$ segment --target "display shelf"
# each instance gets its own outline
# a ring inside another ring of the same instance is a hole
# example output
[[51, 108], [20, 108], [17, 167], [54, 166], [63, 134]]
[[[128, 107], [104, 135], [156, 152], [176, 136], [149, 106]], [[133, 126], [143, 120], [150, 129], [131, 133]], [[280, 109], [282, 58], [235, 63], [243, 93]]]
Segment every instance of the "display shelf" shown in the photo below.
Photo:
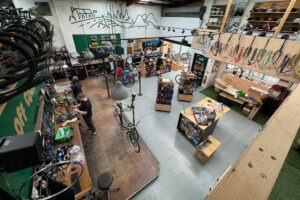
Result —
[[[250, 13], [250, 18], [249, 16], [248, 24], [262, 26], [267, 23], [269, 23], [271, 27], [271, 28], [277, 26], [278, 28], [279, 24], [277, 22], [277, 20], [284, 17], [286, 13], [287, 12], [282, 12], [289, 9], [286, 9], [289, 7], [290, 1], [284, 1], [282, 2], [261, 2], [255, 3], [254, 7]], [[290, 19], [299, 18], [300, 16], [300, 12], [297, 12], [293, 11], [288, 14], [287, 20], [279, 30], [282, 33], [292, 33], [297, 32], [297, 28], [299, 31], [300, 25], [300, 23], [293, 22], [289, 22]], [[275, 18], [275, 20], [273, 21], [256, 19], [258, 20], [253, 20], [253, 18], [258, 18], [258, 17], [267, 19], [270, 18]], [[294, 9], [299, 9], [300, 7], [300, 3], [296, 3], [294, 6]], [[296, 30], [294, 31], [287, 31], [286, 28], [293, 28]], [[271, 12], [275, 10], [281, 11], [279, 12]], [[263, 31], [260, 26], [259, 29], [258, 31]], [[278, 34], [275, 30], [275, 35]], [[274, 9], [272, 10], [269, 9]], [[267, 11], [272, 11], [270, 12]]]
[[215, 109], [216, 116], [214, 120], [215, 121], [213, 121], [207, 125], [199, 125], [196, 120], [194, 114], [192, 106], [200, 107], [204, 107], [217, 108], [222, 104], [208, 97], [196, 103], [195, 105], [191, 106], [180, 112], [177, 128], [183, 136], [185, 136], [189, 142], [195, 146], [204, 141], [208, 136], [212, 134], [217, 124], [219, 119], [226, 113], [230, 110], [227, 106], [222, 106], [222, 109]]
[[[213, 5], [211, 9], [210, 15], [208, 20], [207, 27], [211, 27], [209, 29], [215, 30], [219, 30], [222, 22], [225, 15], [224, 14], [226, 10], [226, 5]], [[213, 25], [211, 24], [212, 22], [217, 23], [219, 23], [220, 25]]]
[[165, 111], [170, 112], [171, 110], [171, 104], [174, 91], [174, 84], [172, 80], [164, 78], [158, 78], [158, 88], [157, 93], [156, 104], [155, 109], [158, 111]]
[[197, 77], [196, 75], [190, 72], [181, 72], [181, 75], [178, 90], [178, 100], [181, 101], [188, 101], [188, 102], [192, 101], [194, 88]]
[[[272, 27], [272, 25], [276, 25], [274, 26], [278, 25], [277, 21], [270, 21], [254, 20], [248, 20], [249, 23], [254, 24], [264, 24], [269, 23]], [[300, 23], [292, 22], [285, 22], [285, 27], [300, 27]]]

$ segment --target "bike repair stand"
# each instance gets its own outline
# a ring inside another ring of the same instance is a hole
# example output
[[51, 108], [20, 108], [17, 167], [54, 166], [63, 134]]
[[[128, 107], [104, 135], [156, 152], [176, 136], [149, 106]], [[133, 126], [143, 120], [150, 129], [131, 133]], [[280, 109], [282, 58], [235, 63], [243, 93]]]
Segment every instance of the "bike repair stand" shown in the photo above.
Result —
[[139, 91], [138, 96], [142, 96], [141, 89], [141, 72], [139, 69], [138, 74], [139, 87]]

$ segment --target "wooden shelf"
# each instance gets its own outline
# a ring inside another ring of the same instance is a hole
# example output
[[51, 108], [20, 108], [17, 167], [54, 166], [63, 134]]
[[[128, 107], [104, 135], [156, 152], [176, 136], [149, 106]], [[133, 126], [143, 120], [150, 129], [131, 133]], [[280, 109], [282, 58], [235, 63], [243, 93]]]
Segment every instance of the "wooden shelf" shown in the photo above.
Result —
[[213, 25], [209, 24], [206, 26], [216, 27], [220, 27], [220, 25]]
[[[270, 25], [273, 24], [277, 25], [279, 24], [275, 21], [269, 21], [253, 20], [248, 20], [248, 23], [253, 24], [263, 24], [270, 23]], [[300, 23], [290, 22], [285, 22], [284, 27], [300, 27]]]
[[224, 15], [210, 15], [210, 19], [212, 17], [224, 17]]

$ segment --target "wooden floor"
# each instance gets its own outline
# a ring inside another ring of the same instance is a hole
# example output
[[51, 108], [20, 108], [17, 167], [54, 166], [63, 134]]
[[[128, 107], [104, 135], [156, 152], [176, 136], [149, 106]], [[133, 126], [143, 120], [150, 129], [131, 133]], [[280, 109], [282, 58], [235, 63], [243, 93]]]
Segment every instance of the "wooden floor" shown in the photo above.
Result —
[[[98, 78], [91, 78], [81, 81], [83, 91], [86, 96], [91, 100], [93, 108], [93, 119], [98, 134], [90, 139], [88, 136], [83, 130], [82, 135], [83, 143], [87, 145], [86, 151], [86, 155], [93, 186], [97, 187], [97, 178], [102, 172], [111, 171], [115, 178], [112, 187], [116, 186], [120, 186], [120, 191], [110, 193], [112, 200], [123, 200], [129, 198], [142, 189], [150, 182], [158, 176], [159, 166], [158, 162], [140, 136], [139, 142], [141, 147], [140, 153], [135, 153], [129, 146], [125, 133], [121, 132], [119, 126], [113, 116], [113, 109], [112, 105], [116, 103], [112, 100], [108, 99], [104, 77]], [[114, 84], [113, 77], [109, 77], [109, 83], [111, 89]]]

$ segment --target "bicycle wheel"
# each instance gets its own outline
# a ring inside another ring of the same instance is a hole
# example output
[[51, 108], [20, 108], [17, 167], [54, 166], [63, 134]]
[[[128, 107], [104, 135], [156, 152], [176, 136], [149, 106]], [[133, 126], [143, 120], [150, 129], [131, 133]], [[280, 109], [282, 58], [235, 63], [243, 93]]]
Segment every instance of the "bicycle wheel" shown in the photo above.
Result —
[[127, 134], [127, 138], [132, 149], [137, 153], [141, 152], [140, 151], [140, 146], [138, 141], [139, 137], [138, 133], [135, 128], [133, 129], [128, 131]]
[[122, 82], [124, 86], [128, 88], [133, 86], [135, 83], [135, 81], [134, 77], [130, 76], [129, 76], [124, 79], [122, 79]]
[[175, 76], [175, 80], [178, 85], [180, 83], [180, 79], [181, 75], [179, 74]]

